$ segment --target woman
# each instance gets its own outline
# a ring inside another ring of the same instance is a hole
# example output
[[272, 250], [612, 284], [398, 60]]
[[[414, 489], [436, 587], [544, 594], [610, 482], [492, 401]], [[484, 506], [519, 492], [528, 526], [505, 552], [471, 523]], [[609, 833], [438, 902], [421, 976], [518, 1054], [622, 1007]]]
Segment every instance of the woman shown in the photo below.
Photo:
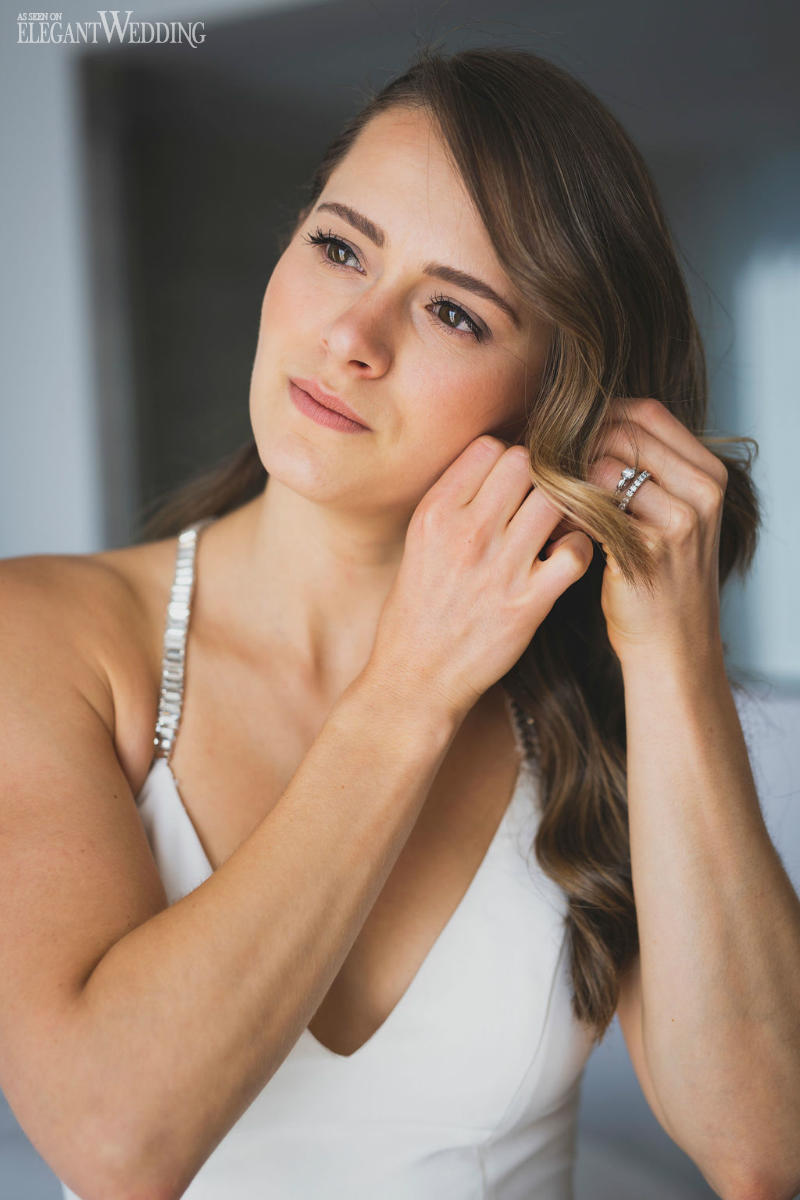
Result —
[[7, 780], [3, 798], [2, 1085], [30, 1138], [64, 1181], [66, 1197], [168, 1197], [569, 1197], [579, 1076], [615, 1011], [653, 1112], [723, 1197], [790, 1197], [798, 1183], [800, 912], [762, 821], [722, 655], [718, 584], [752, 559], [758, 511], [746, 464], [711, 447], [738, 440], [706, 437], [703, 354], [663, 217], [641, 158], [600, 102], [558, 68], [523, 51], [482, 50], [445, 57], [428, 52], [360, 112], [329, 149], [266, 290], [249, 397], [254, 443], [164, 511], [144, 544], [85, 557], [37, 557], [4, 563], [2, 619], [9, 632], [3, 707]]

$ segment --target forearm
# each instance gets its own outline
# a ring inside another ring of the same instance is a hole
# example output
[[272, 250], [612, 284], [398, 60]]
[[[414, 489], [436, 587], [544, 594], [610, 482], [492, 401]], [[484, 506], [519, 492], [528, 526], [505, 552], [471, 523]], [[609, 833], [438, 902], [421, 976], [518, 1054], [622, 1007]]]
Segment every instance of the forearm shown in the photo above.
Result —
[[92, 1140], [113, 1174], [134, 1172], [137, 1186], [183, 1190], [213, 1149], [278, 1068], [322, 1000], [374, 902], [415, 821], [457, 725], [435, 714], [418, 698], [396, 707], [377, 679], [358, 679], [336, 706], [278, 803], [233, 855], [195, 891], [128, 934], [107, 952], [88, 980], [81, 997], [73, 1044], [80, 1049], [80, 1090], [86, 1110], [97, 1114]]
[[761, 815], [746, 748], [719, 645], [700, 660], [686, 655], [647, 657], [623, 664], [628, 747], [628, 797], [633, 880], [640, 937], [644, 1043], [647, 1061], [659, 1099], [676, 1138], [698, 1163], [718, 1164], [721, 1174], [776, 1164], [780, 1179], [800, 1170], [796, 1133], [800, 1123], [800, 904], [769, 837]]

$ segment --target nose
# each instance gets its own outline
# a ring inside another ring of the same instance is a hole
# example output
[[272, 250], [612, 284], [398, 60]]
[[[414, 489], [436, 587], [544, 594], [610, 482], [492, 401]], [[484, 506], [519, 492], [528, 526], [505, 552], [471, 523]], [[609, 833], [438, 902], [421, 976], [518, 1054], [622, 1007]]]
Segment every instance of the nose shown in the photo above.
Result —
[[338, 310], [335, 316], [324, 327], [322, 333], [322, 343], [327, 352], [340, 368], [357, 369], [359, 374], [379, 376], [385, 373], [393, 359], [392, 338], [392, 319], [388, 302], [382, 303], [373, 288], [363, 292], [347, 306]]

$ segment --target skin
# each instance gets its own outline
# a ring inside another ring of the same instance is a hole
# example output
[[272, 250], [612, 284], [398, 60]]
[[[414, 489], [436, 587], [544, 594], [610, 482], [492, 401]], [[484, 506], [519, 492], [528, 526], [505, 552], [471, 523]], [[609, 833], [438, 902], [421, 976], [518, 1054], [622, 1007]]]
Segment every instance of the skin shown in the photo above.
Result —
[[[250, 414], [259, 452], [270, 478], [264, 494], [204, 534], [207, 574], [220, 582], [215, 604], [221, 627], [234, 627], [254, 655], [299, 673], [322, 702], [332, 701], [367, 663], [382, 607], [400, 564], [409, 518], [423, 495], [472, 440], [487, 432], [514, 442], [521, 429], [525, 395], [538, 385], [551, 331], [547, 323], [527, 313], [498, 261], [486, 232], [427, 115], [396, 109], [372, 119], [330, 179], [317, 204], [333, 201], [352, 206], [386, 232], [387, 242], [381, 249], [339, 215], [313, 210], [276, 265], [265, 292], [250, 391]], [[354, 435], [322, 427], [297, 410], [288, 397], [288, 378], [312, 378], [342, 397], [372, 428]], [[433, 259], [481, 277], [514, 306], [522, 319], [519, 327], [491, 301], [422, 273], [422, 264]], [[304, 241], [320, 227], [347, 242], [353, 253]], [[486, 330], [484, 341], [475, 341], [462, 312], [430, 300], [444, 294]]]

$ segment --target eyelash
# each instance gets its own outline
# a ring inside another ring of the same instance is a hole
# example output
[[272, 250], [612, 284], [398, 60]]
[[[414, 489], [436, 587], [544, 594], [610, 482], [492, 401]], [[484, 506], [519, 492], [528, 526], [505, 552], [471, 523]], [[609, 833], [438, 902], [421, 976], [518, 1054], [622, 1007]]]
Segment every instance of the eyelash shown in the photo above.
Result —
[[[436, 315], [431, 315], [431, 321], [447, 333], [470, 337], [479, 342], [483, 341], [486, 336], [484, 332], [462, 307], [456, 304], [443, 295], [437, 295], [431, 298], [429, 306], [445, 305], [462, 314], [462, 318], [469, 326], [469, 332], [458, 329], [442, 320]], [[313, 234], [309, 233], [304, 236], [303, 240], [312, 245], [325, 247], [334, 244], [342, 247], [357, 260], [357, 256], [349, 245], [330, 231], [324, 232], [320, 227]], [[340, 267], [345, 267], [345, 263], [336, 263], [323, 253], [322, 260], [325, 265], [335, 268]]]

